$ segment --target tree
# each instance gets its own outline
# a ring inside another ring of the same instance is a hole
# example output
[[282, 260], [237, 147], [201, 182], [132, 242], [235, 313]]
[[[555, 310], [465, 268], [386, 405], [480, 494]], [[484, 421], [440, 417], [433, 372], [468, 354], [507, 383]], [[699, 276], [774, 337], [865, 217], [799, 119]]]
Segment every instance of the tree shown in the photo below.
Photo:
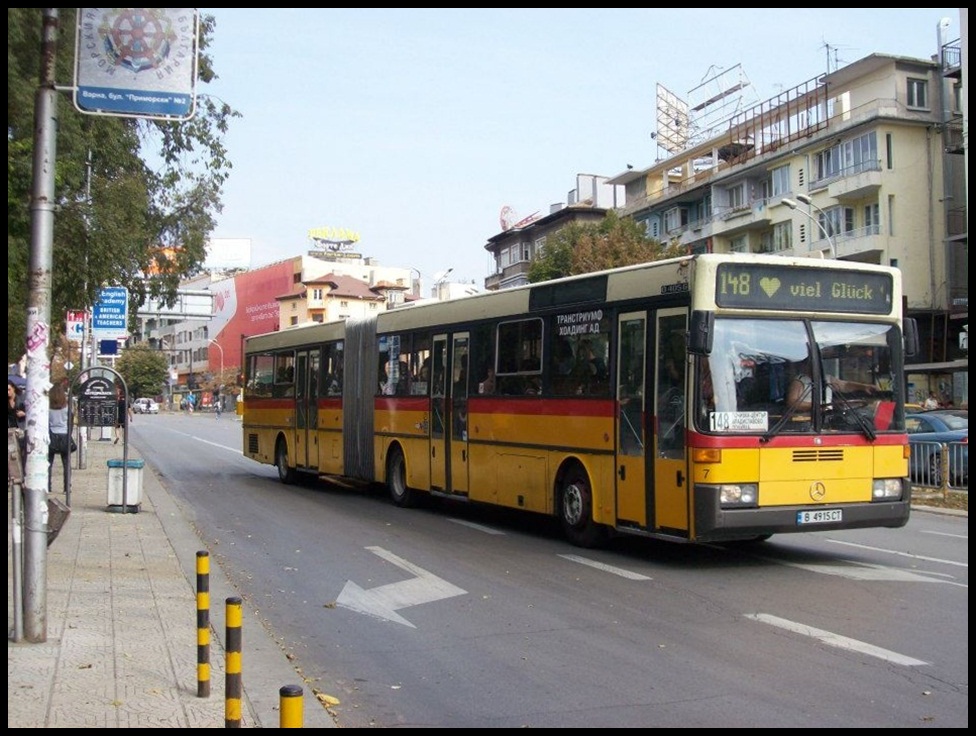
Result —
[[667, 245], [647, 236], [642, 226], [629, 218], [621, 218], [615, 211], [609, 211], [602, 221], [595, 223], [572, 223], [547, 237], [544, 251], [529, 265], [528, 280], [533, 283], [560, 277], [594, 272], [617, 267], [649, 262], [685, 255], [686, 249], [676, 241]]
[[168, 362], [164, 352], [151, 349], [146, 343], [140, 343], [134, 347], [124, 350], [117, 361], [115, 367], [124, 379], [128, 388], [130, 395], [138, 397], [145, 396], [154, 397], [162, 393], [164, 384], [168, 377]]
[[[222, 205], [220, 196], [231, 166], [222, 142], [231, 119], [240, 115], [224, 102], [200, 93], [200, 86], [216, 78], [211, 58], [206, 54], [216, 26], [212, 16], [202, 16], [200, 24], [196, 113], [192, 121], [180, 122], [81, 114], [65, 98], [58, 102], [55, 185], [57, 211], [54, 220], [51, 313], [52, 339], [62, 331], [66, 309], [90, 309], [103, 285], [125, 286], [130, 294], [130, 317], [150, 296], [172, 305], [180, 281], [196, 272], [204, 260], [206, 243]], [[10, 8], [8, 12], [8, 363], [17, 360], [24, 353], [29, 281], [28, 270], [31, 241], [31, 201], [34, 136], [34, 107], [41, 66], [42, 9]], [[60, 9], [60, 28], [56, 56], [56, 80], [66, 86], [73, 78], [76, 9]]]

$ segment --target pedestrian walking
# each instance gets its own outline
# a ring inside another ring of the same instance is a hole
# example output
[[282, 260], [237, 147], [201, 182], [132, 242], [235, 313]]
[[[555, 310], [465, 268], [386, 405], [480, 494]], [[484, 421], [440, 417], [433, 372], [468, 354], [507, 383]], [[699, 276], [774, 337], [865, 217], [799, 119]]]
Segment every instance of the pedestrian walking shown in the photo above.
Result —
[[116, 422], [114, 432], [114, 440], [113, 444], [118, 444], [119, 440], [124, 438], [124, 430], [128, 422], [131, 422], [133, 418], [133, 412], [122, 387], [118, 385], [117, 390], [117, 399]]
[[21, 466], [22, 477], [26, 462], [26, 435], [25, 431], [26, 421], [26, 410], [20, 388], [14, 380], [8, 378], [8, 429], [16, 429]]
[[68, 404], [67, 391], [64, 384], [60, 382], [52, 387], [49, 393], [49, 446], [48, 455], [49, 471], [48, 475], [49, 485], [48, 492], [51, 492], [54, 459], [61, 456], [63, 476], [64, 492], [67, 497], [68, 489], [70, 454], [77, 448], [70, 434], [70, 428], [68, 424]]

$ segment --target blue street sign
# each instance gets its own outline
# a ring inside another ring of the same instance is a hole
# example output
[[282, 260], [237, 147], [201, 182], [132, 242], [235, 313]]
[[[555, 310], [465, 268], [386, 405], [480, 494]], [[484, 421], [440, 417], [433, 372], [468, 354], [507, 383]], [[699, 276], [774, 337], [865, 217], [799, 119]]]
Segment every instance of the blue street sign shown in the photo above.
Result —
[[123, 287], [108, 287], [101, 289], [98, 302], [93, 306], [92, 315], [92, 329], [100, 339], [127, 337], [127, 305], [128, 300], [127, 290]]

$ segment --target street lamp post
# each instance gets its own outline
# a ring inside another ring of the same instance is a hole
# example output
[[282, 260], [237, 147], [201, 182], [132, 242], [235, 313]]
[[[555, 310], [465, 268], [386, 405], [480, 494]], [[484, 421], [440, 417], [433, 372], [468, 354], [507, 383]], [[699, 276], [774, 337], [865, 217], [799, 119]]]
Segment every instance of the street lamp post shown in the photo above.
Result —
[[[782, 204], [788, 207], [792, 210], [796, 210], [807, 216], [819, 229], [823, 234], [827, 241], [830, 249], [831, 258], [836, 259], [837, 255], [835, 246], [832, 237], [830, 233], [819, 219], [815, 218], [809, 211], [805, 210], [799, 209], [798, 202], [788, 198], [784, 198], [780, 200]], [[821, 208], [814, 204], [809, 196], [799, 192], [796, 196], [796, 200], [819, 212], [827, 220], [827, 215]]]
[[218, 382], [218, 386], [222, 385], [223, 374], [224, 370], [224, 358], [222, 346], [214, 339], [208, 339], [208, 343], [212, 344], [216, 346], [220, 352], [220, 378]]
[[[410, 267], [411, 287], [410, 292], [413, 297], [418, 298], [422, 297], [422, 274], [420, 270], [414, 267]], [[413, 279], [413, 273], [416, 272], [416, 279]]]

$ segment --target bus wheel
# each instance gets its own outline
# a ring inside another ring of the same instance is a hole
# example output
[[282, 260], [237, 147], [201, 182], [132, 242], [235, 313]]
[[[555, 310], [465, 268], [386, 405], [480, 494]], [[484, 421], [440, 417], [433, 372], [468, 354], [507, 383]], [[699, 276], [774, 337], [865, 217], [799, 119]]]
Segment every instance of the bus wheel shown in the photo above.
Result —
[[566, 472], [561, 483], [558, 501], [558, 512], [563, 532], [572, 544], [585, 548], [594, 547], [606, 540], [606, 529], [593, 521], [592, 506], [592, 488], [585, 472], [580, 466], [574, 466]]
[[275, 463], [277, 467], [279, 479], [283, 484], [292, 484], [295, 479], [295, 470], [288, 465], [287, 449], [287, 445], [284, 439], [279, 439], [276, 445], [275, 458]]
[[387, 486], [394, 504], [400, 507], [413, 507], [416, 502], [416, 493], [408, 487], [406, 482], [405, 463], [402, 450], [398, 447], [393, 447], [390, 451], [387, 463], [387, 474], [386, 478]]

